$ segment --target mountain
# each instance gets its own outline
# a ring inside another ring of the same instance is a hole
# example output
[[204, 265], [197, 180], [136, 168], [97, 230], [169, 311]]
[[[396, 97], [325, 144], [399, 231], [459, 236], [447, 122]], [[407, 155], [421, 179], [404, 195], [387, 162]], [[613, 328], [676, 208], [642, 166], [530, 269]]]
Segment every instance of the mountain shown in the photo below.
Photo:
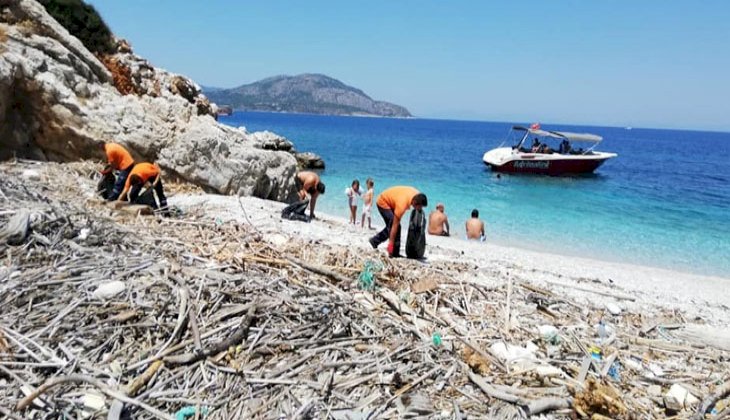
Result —
[[347, 85], [336, 79], [320, 74], [303, 74], [295, 76], [276, 76], [230, 89], [202, 88], [210, 100], [220, 105], [228, 105], [238, 110], [283, 112], [337, 115], [355, 115], [397, 117], [411, 117], [410, 112], [404, 107], [386, 102], [374, 100], [361, 90]]

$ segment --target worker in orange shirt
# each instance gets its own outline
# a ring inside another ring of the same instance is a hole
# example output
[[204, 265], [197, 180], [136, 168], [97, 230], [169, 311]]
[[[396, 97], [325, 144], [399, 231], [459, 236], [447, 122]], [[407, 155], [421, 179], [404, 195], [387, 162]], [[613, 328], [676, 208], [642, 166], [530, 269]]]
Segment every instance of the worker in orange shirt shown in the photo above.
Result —
[[376, 248], [382, 243], [388, 240], [388, 254], [392, 257], [400, 257], [400, 239], [401, 233], [400, 222], [405, 213], [412, 207], [417, 210], [422, 210], [422, 208], [427, 206], [427, 198], [425, 194], [421, 193], [415, 188], [408, 186], [394, 186], [381, 192], [377, 199], [376, 204], [379, 211], [385, 223], [385, 228], [369, 240], [372, 247]]
[[103, 176], [114, 170], [118, 172], [112, 192], [106, 199], [110, 201], [116, 200], [119, 196], [135, 163], [131, 155], [122, 145], [115, 143], [101, 143], [100, 147], [106, 155], [108, 164], [102, 172]]
[[125, 184], [124, 189], [119, 198], [119, 202], [127, 199], [132, 205], [136, 203], [142, 188], [147, 183], [151, 184], [159, 202], [159, 206], [153, 201], [153, 209], [163, 209], [163, 215], [169, 216], [169, 211], [163, 186], [161, 179], [161, 172], [158, 164], [146, 163], [139, 163], [134, 166]]

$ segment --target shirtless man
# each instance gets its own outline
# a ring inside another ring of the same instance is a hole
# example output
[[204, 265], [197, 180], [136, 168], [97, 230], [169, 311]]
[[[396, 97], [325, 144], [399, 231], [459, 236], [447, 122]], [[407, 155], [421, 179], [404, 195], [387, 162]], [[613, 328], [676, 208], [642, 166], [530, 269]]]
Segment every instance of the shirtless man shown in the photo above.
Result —
[[485, 233], [484, 222], [479, 219], [479, 213], [477, 209], [473, 209], [471, 213], [471, 218], [465, 223], [467, 239], [472, 240], [472, 239], [484, 241], [486, 238]]
[[435, 208], [435, 210], [430, 213], [429, 218], [428, 233], [432, 235], [443, 236], [450, 236], [450, 229], [447, 215], [445, 215], [444, 210], [444, 203], [438, 203]]
[[314, 213], [316, 201], [318, 196], [325, 193], [325, 186], [323, 182], [321, 182], [319, 176], [313, 172], [306, 171], [302, 172], [299, 172], [296, 177], [296, 184], [300, 200], [306, 200], [308, 194], [309, 196], [310, 218], [314, 219], [316, 218]]

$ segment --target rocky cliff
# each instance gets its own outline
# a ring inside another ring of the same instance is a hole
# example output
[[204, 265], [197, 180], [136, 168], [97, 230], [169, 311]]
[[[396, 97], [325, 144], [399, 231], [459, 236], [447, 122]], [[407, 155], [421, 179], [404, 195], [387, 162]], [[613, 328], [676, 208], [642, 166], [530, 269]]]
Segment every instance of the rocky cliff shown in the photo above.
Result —
[[304, 74], [296, 76], [278, 76], [230, 89], [206, 88], [205, 93], [216, 103], [229, 105], [236, 109], [247, 110], [342, 115], [361, 115], [395, 117], [411, 117], [410, 112], [404, 107], [386, 102], [374, 100], [360, 90], [327, 76], [319, 74]]
[[215, 108], [202, 93], [200, 87], [185, 77], [156, 68], [134, 53], [127, 42], [115, 39], [112, 53], [94, 55], [51, 16], [42, 5], [34, 0], [0, 0], [0, 159], [19, 158], [61, 161], [102, 158], [99, 142], [115, 141], [126, 145], [137, 159], [158, 162], [166, 173], [199, 185], [211, 192], [249, 195], [283, 201], [293, 198], [296, 161], [292, 154], [284, 151], [262, 149], [262, 144], [277, 144], [285, 140], [272, 133], [250, 133], [218, 124], [215, 120]]

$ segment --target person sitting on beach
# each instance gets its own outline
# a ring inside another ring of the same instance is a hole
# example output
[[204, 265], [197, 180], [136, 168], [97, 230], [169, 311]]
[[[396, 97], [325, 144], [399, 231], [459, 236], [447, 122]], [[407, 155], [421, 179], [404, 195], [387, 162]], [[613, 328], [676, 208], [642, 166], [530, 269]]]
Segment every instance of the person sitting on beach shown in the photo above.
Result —
[[122, 145], [115, 143], [100, 143], [99, 147], [103, 150], [107, 158], [107, 166], [101, 171], [102, 175], [106, 175], [112, 172], [113, 170], [118, 171], [113, 188], [111, 193], [105, 197], [108, 201], [115, 201], [120, 195], [130, 173], [135, 164], [134, 160], [130, 153]]
[[363, 209], [361, 225], [364, 230], [364, 223], [367, 216], [368, 222], [368, 228], [373, 230], [371, 223], [371, 213], [372, 203], [374, 195], [374, 182], [371, 177], [366, 180], [366, 186], [367, 190], [363, 196]]
[[138, 200], [141, 189], [149, 182], [153, 188], [159, 202], [159, 207], [153, 197], [151, 204], [154, 209], [163, 209], [163, 215], [168, 216], [170, 215], [164, 190], [161, 178], [161, 172], [158, 164], [146, 163], [141, 163], [135, 165], [130, 173], [123, 190], [118, 199], [120, 201], [128, 200], [131, 204], [141, 204]]
[[405, 213], [412, 207], [417, 210], [421, 210], [427, 206], [427, 198], [425, 194], [421, 193], [415, 188], [408, 186], [394, 186], [383, 191], [377, 198], [376, 203], [378, 209], [385, 223], [385, 228], [377, 234], [369, 239], [371, 246], [376, 249], [383, 242], [388, 241], [388, 253], [390, 257], [400, 257], [400, 237], [401, 231], [400, 222]]
[[361, 194], [359, 180], [356, 179], [352, 181], [351, 187], [348, 188], [344, 191], [348, 198], [348, 204], [350, 211], [350, 218], [349, 223], [356, 225], [357, 203], [358, 198]]
[[430, 213], [429, 217], [428, 232], [431, 235], [444, 236], [448, 236], [450, 235], [449, 231], [450, 229], [447, 215], [444, 212], [444, 203], [438, 203], [434, 211]]
[[467, 220], [465, 225], [466, 229], [466, 236], [468, 240], [479, 240], [484, 241], [486, 240], [484, 222], [479, 219], [479, 213], [477, 209], [473, 209], [471, 213], [471, 218]]
[[295, 179], [296, 186], [298, 191], [299, 199], [302, 201], [309, 199], [310, 217], [311, 219], [315, 219], [315, 207], [318, 195], [325, 193], [325, 187], [324, 183], [320, 181], [319, 175], [313, 172], [305, 171], [298, 173]]

